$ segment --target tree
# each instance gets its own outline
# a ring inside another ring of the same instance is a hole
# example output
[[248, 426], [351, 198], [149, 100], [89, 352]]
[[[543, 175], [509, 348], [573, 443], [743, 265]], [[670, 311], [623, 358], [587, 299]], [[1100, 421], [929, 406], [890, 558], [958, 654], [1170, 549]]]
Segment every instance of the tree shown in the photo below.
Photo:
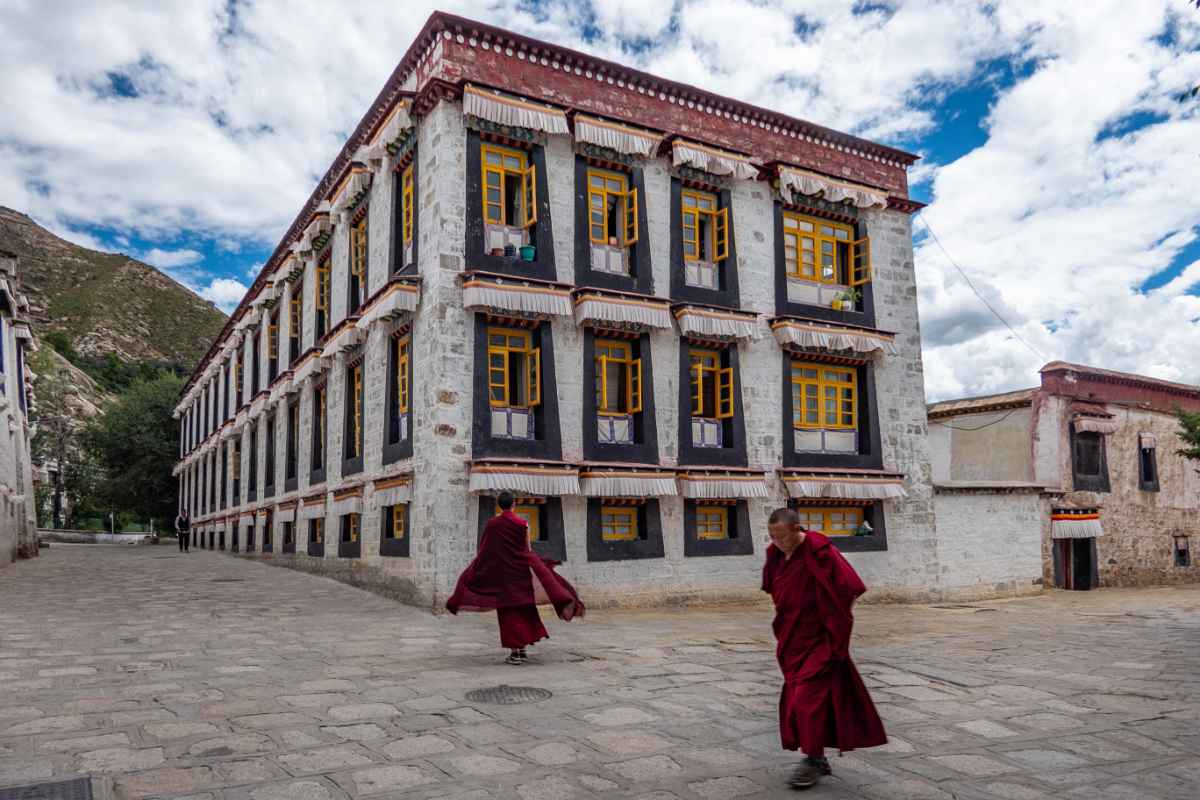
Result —
[[161, 372], [149, 380], [138, 380], [89, 427], [88, 438], [89, 447], [110, 478], [105, 493], [112, 508], [132, 512], [144, 519], [151, 518], [165, 525], [175, 514], [176, 484], [172, 472], [178, 449], [178, 426], [172, 415], [183, 381], [171, 372]]
[[1176, 415], [1181, 428], [1178, 434], [1186, 446], [1176, 451], [1180, 455], [1191, 461], [1200, 461], [1200, 412], [1189, 412], [1176, 407]]

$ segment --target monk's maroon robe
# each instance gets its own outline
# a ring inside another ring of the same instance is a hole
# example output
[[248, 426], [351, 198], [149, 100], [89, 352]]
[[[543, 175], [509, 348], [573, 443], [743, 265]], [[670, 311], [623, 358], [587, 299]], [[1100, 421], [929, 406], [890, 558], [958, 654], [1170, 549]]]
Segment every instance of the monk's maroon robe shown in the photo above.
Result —
[[449, 612], [497, 610], [503, 647], [519, 648], [548, 636], [535, 608], [538, 603], [551, 603], [560, 618], [566, 621], [584, 616], [586, 609], [572, 585], [553, 570], [558, 562], [538, 556], [530, 549], [526, 521], [509, 510], [490, 519], [486, 524], [477, 555], [460, 576], [455, 591], [445, 604]]
[[853, 622], [852, 601], [867, 590], [861, 579], [825, 535], [808, 530], [805, 540], [789, 559], [775, 545], [768, 546], [763, 575], [763, 590], [772, 595], [777, 613], [772, 626], [777, 640], [777, 659], [785, 680], [780, 703], [780, 727], [783, 748], [818, 757], [826, 746], [845, 751], [885, 744], [887, 740], [880, 718], [848, 653]]

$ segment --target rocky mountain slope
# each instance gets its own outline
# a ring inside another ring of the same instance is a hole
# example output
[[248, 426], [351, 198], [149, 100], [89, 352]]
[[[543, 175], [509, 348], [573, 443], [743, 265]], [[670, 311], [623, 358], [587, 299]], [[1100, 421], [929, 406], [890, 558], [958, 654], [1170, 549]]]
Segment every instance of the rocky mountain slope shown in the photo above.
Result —
[[122, 361], [149, 361], [176, 364], [190, 370], [205, 352], [227, 319], [216, 307], [155, 268], [126, 255], [103, 253], [72, 244], [45, 230], [25, 215], [0, 205], [0, 249], [16, 253], [21, 284], [31, 304], [30, 314], [36, 336], [43, 338], [51, 331], [64, 331], [76, 351], [87, 356], [117, 355]]

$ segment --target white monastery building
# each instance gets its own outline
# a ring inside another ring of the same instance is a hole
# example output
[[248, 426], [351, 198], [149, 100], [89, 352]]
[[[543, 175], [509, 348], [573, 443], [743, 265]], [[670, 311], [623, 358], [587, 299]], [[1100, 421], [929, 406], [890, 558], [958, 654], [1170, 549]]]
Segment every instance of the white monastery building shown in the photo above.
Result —
[[429, 20], [300, 213], [188, 384], [180, 403], [180, 502], [192, 511], [202, 546], [267, 557], [438, 609], [471, 556], [499, 489], [513, 490], [537, 551], [554, 558], [590, 603], [644, 604], [757, 596], [769, 511], [791, 503], [811, 526], [832, 535], [879, 597], [933, 598], [965, 590], [942, 562], [935, 522], [912, 250], [907, 153], [466, 19], [435, 13]]
[[29, 302], [20, 289], [17, 257], [0, 249], [0, 568], [19, 558], [37, 556], [36, 520], [30, 443], [33, 435], [30, 419], [33, 410], [32, 375], [27, 365], [27, 353], [35, 351], [37, 346], [28, 321]]

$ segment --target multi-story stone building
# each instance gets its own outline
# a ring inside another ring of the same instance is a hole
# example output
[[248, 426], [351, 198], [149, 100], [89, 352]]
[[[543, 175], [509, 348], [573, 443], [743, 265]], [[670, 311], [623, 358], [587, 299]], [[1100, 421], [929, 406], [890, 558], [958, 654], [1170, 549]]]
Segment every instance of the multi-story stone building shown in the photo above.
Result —
[[190, 381], [181, 402], [180, 489], [205, 545], [271, 556], [437, 606], [449, 592], [502, 488], [516, 492], [536, 549], [555, 558], [592, 603], [756, 596], [769, 510], [791, 502], [810, 525], [831, 534], [880, 596], [936, 597], [954, 582], [938, 566], [912, 253], [907, 153], [496, 28], [434, 13], [335, 160]]
[[32, 374], [27, 367], [27, 352], [37, 349], [27, 317], [30, 304], [20, 291], [17, 257], [10, 253], [0, 250], [0, 567], [20, 557], [37, 555], [36, 520], [30, 444], [32, 436], [30, 417], [33, 407]]
[[1040, 555], [1045, 584], [1071, 589], [1183, 582], [1200, 580], [1200, 565], [1191, 555], [1191, 541], [1200, 531], [1200, 474], [1178, 451], [1182, 446], [1176, 408], [1200, 412], [1200, 388], [1058, 361], [1042, 367], [1040, 387], [1005, 394], [936, 403], [928, 406], [935, 484], [1038, 488], [1043, 496], [1041, 515], [1015, 514], [1027, 501], [1008, 496], [987, 518], [1009, 561]]

